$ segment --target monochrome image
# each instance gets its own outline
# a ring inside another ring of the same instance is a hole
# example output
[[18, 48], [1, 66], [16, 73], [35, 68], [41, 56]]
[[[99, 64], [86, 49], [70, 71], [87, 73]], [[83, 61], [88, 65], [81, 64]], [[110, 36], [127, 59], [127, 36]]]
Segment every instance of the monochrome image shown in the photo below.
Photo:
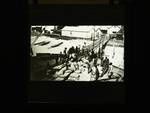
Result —
[[67, 81], [65, 82], [74, 81], [89, 81], [110, 82], [124, 82], [124, 39], [125, 41], [124, 26], [122, 25], [78, 25], [74, 26], [56, 25], [32, 25], [30, 31], [31, 31], [30, 40], [30, 80], [37, 81]]

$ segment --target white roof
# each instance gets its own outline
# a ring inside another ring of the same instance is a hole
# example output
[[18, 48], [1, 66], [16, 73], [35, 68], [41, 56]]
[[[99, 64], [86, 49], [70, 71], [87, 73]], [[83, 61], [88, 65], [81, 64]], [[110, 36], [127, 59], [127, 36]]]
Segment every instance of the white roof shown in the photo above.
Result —
[[102, 26], [104, 25], [100, 26], [94, 26], [96, 30], [97, 29], [100, 28], [102, 30], [109, 30], [110, 29], [119, 30], [121, 26], [119, 25], [115, 25], [113, 26], [111, 25], [112, 26], [108, 25]]
[[35, 25], [30, 27], [40, 27], [44, 28], [44, 26], [46, 30], [50, 30], [54, 29], [54, 26], [50, 26], [46, 25], [48, 26], [43, 25], [39, 26], [40, 25]]
[[45, 29], [50, 31], [50, 30], [54, 29], [54, 26], [45, 26]]
[[80, 31], [83, 32], [81, 31], [86, 32], [92, 31], [91, 30], [92, 27], [90, 26], [66, 26], [61, 30], [64, 31]]
[[43, 27], [39, 25], [32, 25], [34, 26], [30, 26], [33, 27]]
[[99, 29], [103, 30], [107, 30], [108, 32], [108, 34], [112, 34], [114, 32], [118, 32], [120, 30], [121, 26], [119, 25], [115, 26], [95, 26], [95, 29], [101, 28]]

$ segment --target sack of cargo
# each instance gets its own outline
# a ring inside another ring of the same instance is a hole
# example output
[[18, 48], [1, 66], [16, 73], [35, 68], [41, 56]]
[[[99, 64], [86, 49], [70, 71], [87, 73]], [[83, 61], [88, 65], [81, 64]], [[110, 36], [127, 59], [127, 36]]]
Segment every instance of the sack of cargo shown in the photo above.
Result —
[[65, 78], [61, 78], [59, 77], [54, 80], [59, 81], [63, 81], [64, 79]]

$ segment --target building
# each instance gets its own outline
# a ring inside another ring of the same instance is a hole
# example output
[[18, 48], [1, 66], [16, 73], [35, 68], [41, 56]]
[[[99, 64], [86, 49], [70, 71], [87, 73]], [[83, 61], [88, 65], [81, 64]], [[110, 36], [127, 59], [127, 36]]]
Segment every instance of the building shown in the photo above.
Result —
[[89, 39], [90, 38], [91, 40], [92, 34], [92, 27], [90, 26], [66, 26], [60, 31], [62, 32], [62, 36], [74, 37], [81, 38], [88, 38]]
[[108, 34], [109, 33], [111, 32], [108, 31], [108, 27], [110, 26], [66, 26], [60, 31], [62, 32], [62, 36], [75, 37], [86, 38], [90, 38], [91, 40], [100, 38], [101, 37]]

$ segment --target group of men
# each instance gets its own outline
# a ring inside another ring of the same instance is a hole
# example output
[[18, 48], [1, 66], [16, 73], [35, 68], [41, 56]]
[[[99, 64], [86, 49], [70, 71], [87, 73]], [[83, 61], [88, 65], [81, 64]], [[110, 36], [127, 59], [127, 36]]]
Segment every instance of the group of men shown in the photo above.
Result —
[[100, 56], [92, 50], [91, 51], [85, 48], [85, 46], [81, 47], [83, 48], [81, 50], [79, 45], [79, 47], [76, 46], [76, 48], [72, 47], [67, 50], [67, 48], [64, 49], [63, 54], [64, 58], [63, 59], [63, 64], [65, 64], [65, 65], [61, 70], [56, 73], [56, 75], [65, 77], [66, 76], [68, 78], [67, 74], [64, 73], [68, 72], [72, 73], [72, 75], [76, 76], [77, 79], [76, 80], [82, 81], [86, 81], [99, 80], [97, 79], [101, 78], [107, 73], [108, 76], [106, 77], [110, 77], [112, 74], [112, 63], [110, 63], [108, 58], [104, 56]]

